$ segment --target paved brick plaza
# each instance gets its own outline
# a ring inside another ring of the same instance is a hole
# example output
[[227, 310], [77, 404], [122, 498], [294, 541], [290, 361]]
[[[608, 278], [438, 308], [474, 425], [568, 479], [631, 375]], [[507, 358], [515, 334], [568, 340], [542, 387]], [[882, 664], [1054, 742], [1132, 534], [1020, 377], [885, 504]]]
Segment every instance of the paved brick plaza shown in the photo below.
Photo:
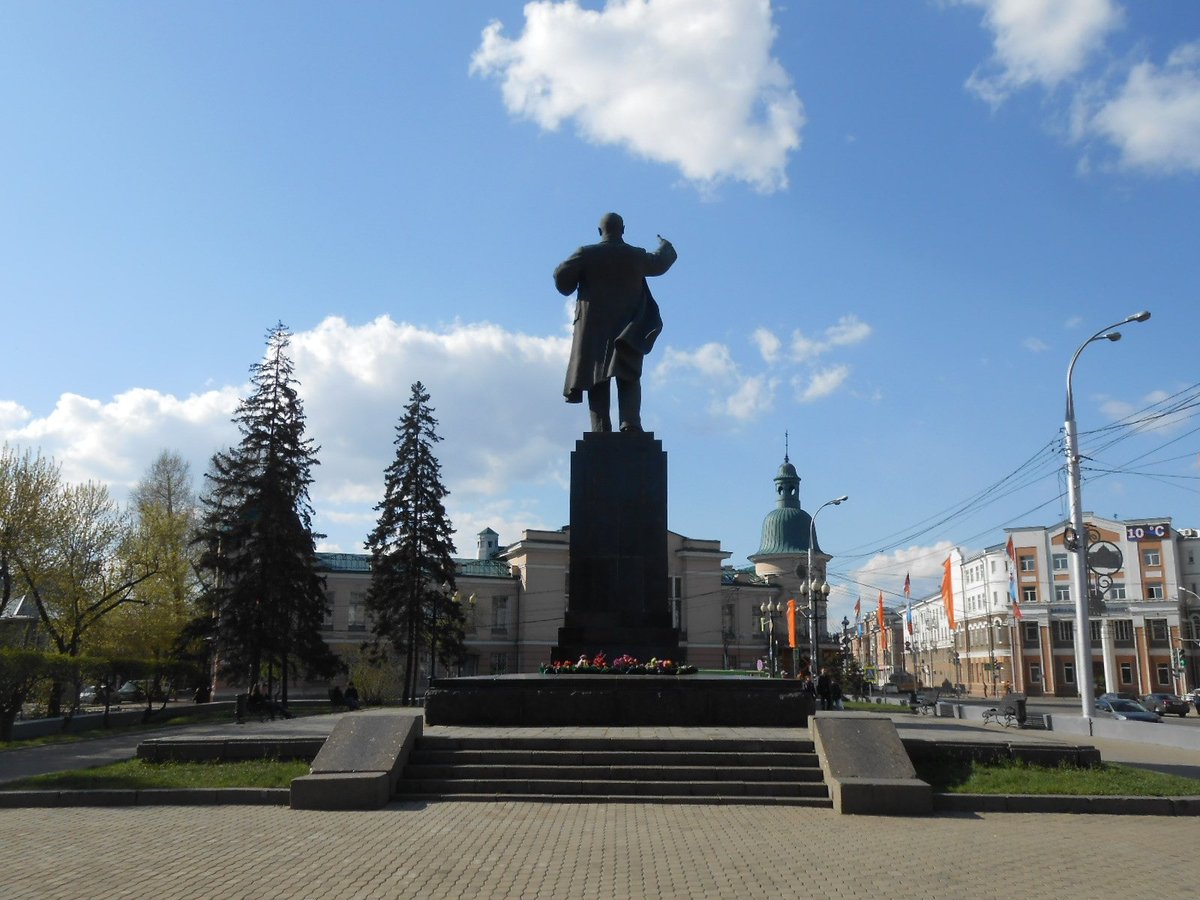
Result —
[[5, 860], [0, 875], [0, 893], [8, 898], [45, 897], [248, 897], [514, 897], [529, 898], [858, 897], [1089, 897], [1191, 894], [1197, 877], [1188, 846], [1196, 821], [1175, 818], [1012, 814], [948, 815], [925, 819], [843, 817], [826, 810], [739, 806], [650, 806], [447, 802], [438, 804], [396, 804], [377, 812], [301, 812], [269, 807], [173, 807], [6, 810], [0, 813]]

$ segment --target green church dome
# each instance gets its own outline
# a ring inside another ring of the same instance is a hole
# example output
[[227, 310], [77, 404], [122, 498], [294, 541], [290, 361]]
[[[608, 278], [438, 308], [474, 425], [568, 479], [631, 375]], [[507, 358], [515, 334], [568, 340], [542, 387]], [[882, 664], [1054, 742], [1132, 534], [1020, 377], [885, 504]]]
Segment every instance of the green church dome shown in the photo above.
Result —
[[[800, 476], [785, 454], [785, 459], [774, 479], [777, 493], [777, 507], [766, 516], [763, 523], [760, 547], [754, 556], [804, 554], [808, 552], [812, 517], [800, 507], [799, 496]], [[821, 553], [818, 543], [814, 540], [812, 550], [816, 553]]]

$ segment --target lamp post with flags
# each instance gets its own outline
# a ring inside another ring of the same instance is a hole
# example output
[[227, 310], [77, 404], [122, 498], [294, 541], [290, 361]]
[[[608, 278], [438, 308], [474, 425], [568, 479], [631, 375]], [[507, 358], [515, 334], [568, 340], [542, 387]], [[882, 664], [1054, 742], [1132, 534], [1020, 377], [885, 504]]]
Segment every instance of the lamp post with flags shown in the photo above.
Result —
[[819, 603], [828, 600], [830, 589], [828, 581], [818, 582], [813, 573], [813, 546], [815, 542], [815, 526], [817, 517], [824, 508], [832, 505], [836, 506], [848, 500], [848, 495], [843, 495], [820, 505], [810, 518], [810, 531], [807, 552], [805, 579], [800, 588], [801, 594], [808, 598], [809, 607], [810, 669], [815, 677], [819, 668], [819, 645], [818, 641]]

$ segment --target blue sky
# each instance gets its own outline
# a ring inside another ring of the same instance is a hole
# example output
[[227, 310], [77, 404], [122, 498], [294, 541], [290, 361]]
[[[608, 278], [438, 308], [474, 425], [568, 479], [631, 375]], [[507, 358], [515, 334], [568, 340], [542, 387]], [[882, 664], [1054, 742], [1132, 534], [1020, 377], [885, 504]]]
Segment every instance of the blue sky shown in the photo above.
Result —
[[[880, 587], [892, 596], [912, 570], [915, 592], [933, 585], [949, 545], [968, 551], [1003, 541], [1004, 526], [1053, 523], [1065, 515], [1059, 448], [1066, 362], [1093, 331], [1146, 307], [1154, 318], [1086, 351], [1076, 371], [1077, 411], [1090, 464], [1083, 504], [1101, 515], [1172, 517], [1178, 527], [1200, 526], [1198, 444], [1190, 405], [1197, 395], [1196, 209], [1200, 208], [1200, 5], [1103, 0], [934, 0], [908, 3], [679, 0], [453, 3], [8, 3], [0, 14], [0, 286], [6, 335], [0, 413], [2, 439], [55, 456], [69, 478], [104, 480], [121, 497], [163, 447], [183, 452], [198, 480], [212, 452], [237, 440], [229, 418], [270, 325], [288, 323], [313, 437], [323, 448], [313, 500], [328, 547], [355, 551], [371, 526], [395, 423], [415, 379], [428, 385], [445, 440], [440, 450], [463, 555], [485, 525], [512, 542], [523, 527], [558, 527], [568, 520], [568, 453], [585, 426], [585, 411], [560, 401], [570, 324], [550, 274], [612, 208], [625, 217], [629, 242], [652, 247], [659, 232], [674, 241], [681, 259], [654, 287], [667, 327], [647, 365], [644, 419], [670, 454], [670, 527], [692, 537], [720, 539], [738, 564], [755, 551], [788, 430], [806, 509], [845, 493], [851, 501], [820, 515], [821, 546], [835, 555], [834, 619]], [[1185, 408], [1133, 428], [1127, 417], [1180, 404]]]

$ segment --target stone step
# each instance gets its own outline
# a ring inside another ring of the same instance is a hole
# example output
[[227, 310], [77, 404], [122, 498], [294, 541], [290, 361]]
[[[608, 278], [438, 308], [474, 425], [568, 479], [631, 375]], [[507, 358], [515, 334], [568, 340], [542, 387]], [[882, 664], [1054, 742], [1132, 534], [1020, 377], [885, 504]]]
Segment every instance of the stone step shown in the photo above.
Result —
[[822, 782], [802, 783], [787, 781], [761, 782], [729, 781], [674, 781], [546, 779], [528, 780], [497, 778], [492, 780], [451, 778], [441, 779], [417, 779], [405, 777], [398, 785], [397, 797], [402, 798], [418, 795], [445, 797], [470, 794], [491, 796], [504, 795], [567, 795], [580, 796], [597, 795], [642, 797], [651, 796], [674, 797], [696, 796], [707, 797], [786, 797], [827, 798], [829, 793]]
[[555, 779], [718, 782], [731, 781], [818, 782], [823, 779], [820, 768], [797, 766], [673, 766], [629, 764], [613, 765], [568, 765], [535, 763], [531, 764], [439, 764], [409, 763], [404, 770], [405, 779], [421, 780], [453, 778], [491, 780], [498, 778], [525, 780]]
[[425, 794], [402, 792], [397, 794], [395, 799], [400, 802], [434, 802], [457, 801], [461, 802], [582, 803], [607, 803], [729, 805], [783, 806], [833, 809], [833, 801], [828, 797], [762, 796], [645, 795], [573, 794], [536, 794], [532, 793], [512, 794], [493, 794], [473, 793], [457, 794], [441, 793]]
[[413, 748], [394, 796], [398, 799], [500, 799], [504, 798], [634, 802], [786, 803], [829, 807], [831, 802], [813, 745], [810, 740], [742, 738], [681, 738], [677, 739], [575, 736], [426, 736]]
[[763, 767], [816, 767], [820, 764], [815, 752], [770, 753], [690, 752], [641, 750], [637, 751], [589, 750], [513, 750], [503, 747], [480, 748], [467, 750], [434, 749], [421, 742], [410, 755], [410, 764], [433, 765], [564, 765], [611, 766], [615, 765], [682, 766], [700, 766], [730, 768], [748, 766]]
[[568, 737], [497, 737], [430, 735], [422, 736], [419, 745], [420, 749], [456, 750], [494, 749], [500, 747], [509, 750], [550, 750], [580, 752], [595, 751], [631, 752], [636, 751], [670, 752], [783, 753], [815, 753], [815, 747], [811, 739], [700, 738]]

